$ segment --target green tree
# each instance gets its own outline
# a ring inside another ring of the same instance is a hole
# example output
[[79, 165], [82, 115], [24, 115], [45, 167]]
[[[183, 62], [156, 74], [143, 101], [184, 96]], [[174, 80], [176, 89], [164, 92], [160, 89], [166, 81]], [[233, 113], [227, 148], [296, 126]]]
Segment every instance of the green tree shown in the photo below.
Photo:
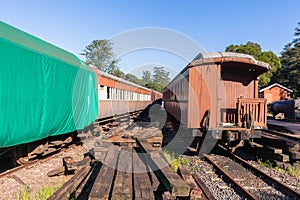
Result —
[[143, 71], [142, 80], [144, 83], [144, 85], [148, 84], [152, 82], [151, 77], [151, 72], [147, 70], [145, 71]]
[[295, 38], [292, 42], [285, 45], [284, 49], [281, 53], [281, 61], [282, 67], [279, 72], [277, 78], [279, 83], [286, 86], [286, 87], [290, 88], [294, 91], [294, 95], [298, 97], [300, 96], [300, 86], [299, 88], [300, 82], [300, 23], [298, 23], [299, 28], [298, 26], [295, 30], [294, 34]]
[[261, 86], [265, 86], [272, 82], [276, 81], [276, 78], [278, 71], [281, 67], [280, 59], [276, 56], [276, 54], [271, 51], [267, 51], [267, 52], [262, 51], [261, 47], [258, 43], [254, 43], [249, 41], [245, 44], [235, 45], [231, 45], [227, 47], [226, 47], [225, 51], [230, 52], [234, 52], [247, 54], [251, 55], [257, 60], [264, 62], [269, 63], [271, 67], [271, 70], [264, 74], [259, 77], [259, 83]]
[[114, 70], [111, 74], [120, 78], [125, 79], [125, 73], [120, 70], [121, 69], [118, 69]]
[[139, 85], [143, 85], [143, 81], [135, 76], [135, 75], [129, 73], [125, 75], [125, 80], [135, 83]]
[[157, 83], [163, 86], [164, 87], [168, 84], [170, 80], [169, 76], [169, 72], [165, 70], [163, 66], [155, 66], [153, 72], [153, 76], [152, 74], [153, 80], [152, 78], [153, 83]]
[[113, 75], [120, 76], [124, 75], [124, 72], [123, 75], [120, 71], [119, 67], [117, 66], [118, 62], [114, 53], [112, 50], [112, 44], [109, 40], [103, 39], [101, 40], [94, 40], [91, 44], [87, 45], [81, 54], [81, 55], [85, 55], [87, 64], [91, 64], [95, 66], [100, 70], [108, 73]]
[[165, 86], [164, 86], [159, 83], [156, 83], [153, 82], [146, 84], [145, 87], [155, 90], [159, 92], [162, 92]]
[[169, 76], [169, 72], [165, 70], [163, 66], [155, 66], [153, 70], [153, 74], [151, 74], [151, 72], [147, 70], [142, 72], [144, 73], [143, 74], [141, 80], [142, 81], [144, 86], [151, 89], [161, 92], [163, 91], [164, 87], [168, 84], [170, 80]]
[[245, 43], [247, 44], [233, 45], [227, 46], [225, 51], [228, 52], [234, 52], [247, 54], [251, 55], [255, 58], [257, 58], [261, 55], [262, 51], [261, 46], [259, 44], [248, 41], [250, 42]]
[[262, 52], [262, 53], [259, 58], [256, 58], [260, 61], [268, 63], [271, 65], [271, 70], [262, 75], [261, 75], [259, 80], [261, 85], [264, 86], [268, 84], [269, 82], [273, 83], [277, 82], [277, 76], [279, 71], [281, 67], [281, 63], [280, 60], [276, 54], [271, 51], [266, 51], [268, 52]]
[[294, 45], [300, 43], [300, 23], [299, 21], [298, 24], [299, 27], [296, 27], [295, 30], [294, 36], [297, 37], [293, 40], [292, 44], [293, 43]]

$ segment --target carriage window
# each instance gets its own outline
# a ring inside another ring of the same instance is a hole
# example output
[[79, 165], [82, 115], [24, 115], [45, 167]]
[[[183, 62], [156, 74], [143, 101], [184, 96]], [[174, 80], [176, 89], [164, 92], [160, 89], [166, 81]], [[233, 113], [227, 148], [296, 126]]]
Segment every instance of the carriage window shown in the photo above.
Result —
[[110, 94], [111, 88], [109, 87], [107, 87], [107, 99], [110, 99]]
[[113, 88], [112, 95], [113, 93], [113, 95], [112, 99], [115, 100], [117, 99], [117, 92], [116, 88]]
[[183, 92], [183, 88], [184, 80], [181, 82], [181, 92], [182, 98], [184, 96]]

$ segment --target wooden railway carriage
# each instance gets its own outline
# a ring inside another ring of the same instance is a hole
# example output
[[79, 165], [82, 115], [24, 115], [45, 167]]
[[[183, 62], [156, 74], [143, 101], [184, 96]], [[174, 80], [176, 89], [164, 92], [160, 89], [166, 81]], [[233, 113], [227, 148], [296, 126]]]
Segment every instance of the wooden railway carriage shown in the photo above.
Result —
[[144, 109], [148, 105], [152, 103], [158, 96], [158, 92], [152, 91], [152, 90], [133, 83], [120, 78], [114, 76], [99, 70], [92, 66], [90, 66], [97, 76], [98, 88], [98, 118], [104, 118], [122, 114], [140, 110]]
[[258, 98], [258, 76], [269, 70], [270, 66], [266, 63], [256, 61], [252, 56], [238, 53], [222, 52], [224, 53], [212, 53], [200, 54], [182, 70], [166, 88], [163, 93], [164, 104], [166, 111], [186, 126], [201, 134], [204, 132], [213, 132], [213, 135], [217, 140], [222, 138], [228, 141], [244, 140], [253, 137], [259, 133], [257, 130], [266, 128], [266, 100]]
[[160, 99], [161, 100], [163, 96], [162, 93], [154, 90], [151, 90], [151, 101], [154, 102], [156, 100]]

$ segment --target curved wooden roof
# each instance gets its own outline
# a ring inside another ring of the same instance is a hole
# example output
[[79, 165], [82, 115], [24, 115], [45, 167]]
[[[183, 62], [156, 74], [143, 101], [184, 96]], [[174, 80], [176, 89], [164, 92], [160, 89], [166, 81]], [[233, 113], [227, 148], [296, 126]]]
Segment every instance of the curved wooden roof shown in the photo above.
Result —
[[[191, 62], [175, 76], [165, 88], [166, 88], [175, 80], [180, 76], [183, 76], [189, 68], [205, 65], [223, 63], [227, 65], [227, 66], [231, 64], [229, 63], [235, 63], [232, 66], [236, 67], [249, 68], [249, 71], [256, 71], [257, 76], [266, 72], [271, 69], [271, 66], [267, 63], [259, 61], [256, 60], [253, 56], [246, 54], [230, 52], [206, 52], [204, 53], [200, 53], [194, 58], [192, 62]], [[232, 67], [231, 69], [228, 70], [232, 70]]]
[[188, 65], [189, 67], [206, 64], [213, 63], [221, 63], [230, 62], [243, 63], [247, 64], [254, 65], [258, 68], [261, 68], [261, 71], [265, 72], [271, 69], [271, 66], [267, 63], [259, 61], [256, 60], [253, 56], [246, 54], [230, 52], [211, 52], [209, 53], [202, 53], [198, 54], [194, 60]]

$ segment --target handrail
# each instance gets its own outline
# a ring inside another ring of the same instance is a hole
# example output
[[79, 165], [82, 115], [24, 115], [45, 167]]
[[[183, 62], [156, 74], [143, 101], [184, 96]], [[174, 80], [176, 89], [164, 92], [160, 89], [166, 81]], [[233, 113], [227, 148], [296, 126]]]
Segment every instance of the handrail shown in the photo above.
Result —
[[266, 127], [267, 117], [266, 113], [267, 113], [266, 99], [258, 98], [238, 98], [237, 104], [238, 116], [238, 125], [242, 127], [248, 127], [251, 122], [253, 119], [254, 127]]

